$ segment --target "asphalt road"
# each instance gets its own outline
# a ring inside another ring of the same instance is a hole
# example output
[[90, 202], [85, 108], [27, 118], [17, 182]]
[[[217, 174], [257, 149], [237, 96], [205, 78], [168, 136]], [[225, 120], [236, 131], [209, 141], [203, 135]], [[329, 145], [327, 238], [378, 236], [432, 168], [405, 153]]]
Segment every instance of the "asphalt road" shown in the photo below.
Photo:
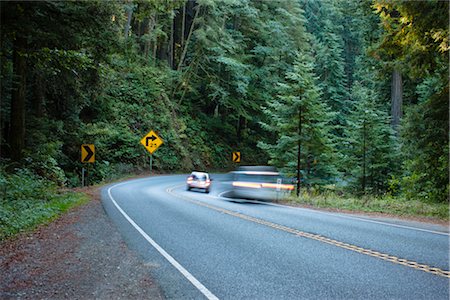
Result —
[[230, 187], [223, 182], [225, 175], [215, 175], [210, 194], [185, 190], [185, 175], [155, 177], [130, 181], [106, 187], [102, 192], [102, 200], [106, 211], [119, 228], [129, 246], [141, 255], [145, 263], [153, 267], [152, 275], [158, 282], [168, 299], [402, 299], [449, 299], [449, 236], [447, 228], [385, 220], [375, 220], [368, 218], [260, 203], [241, 203], [228, 201], [222, 197]]

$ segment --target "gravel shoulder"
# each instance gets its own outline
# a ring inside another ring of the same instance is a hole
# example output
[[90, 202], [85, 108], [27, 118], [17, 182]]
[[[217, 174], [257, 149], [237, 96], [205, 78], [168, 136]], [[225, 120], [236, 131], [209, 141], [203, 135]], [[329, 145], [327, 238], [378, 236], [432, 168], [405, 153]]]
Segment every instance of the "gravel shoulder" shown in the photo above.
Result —
[[109, 219], [103, 209], [100, 199], [100, 187], [91, 187], [79, 190], [86, 193], [91, 197], [91, 201], [84, 205], [70, 211], [51, 223], [40, 227], [32, 233], [27, 233], [0, 243], [0, 299], [145, 299], [164, 299], [163, 293], [151, 276], [151, 266], [147, 264], [135, 253], [127, 247], [116, 227]]

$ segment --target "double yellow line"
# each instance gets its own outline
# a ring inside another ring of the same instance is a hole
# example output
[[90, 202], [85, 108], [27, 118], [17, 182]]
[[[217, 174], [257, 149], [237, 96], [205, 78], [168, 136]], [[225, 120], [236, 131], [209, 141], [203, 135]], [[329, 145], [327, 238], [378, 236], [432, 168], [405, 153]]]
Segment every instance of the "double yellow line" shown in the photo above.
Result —
[[369, 249], [364, 248], [316, 234], [306, 232], [257, 218], [229, 210], [193, 199], [173, 192], [174, 187], [168, 189], [165, 191], [178, 198], [190, 202], [194, 204], [208, 208], [218, 212], [222, 213], [265, 226], [282, 231], [290, 233], [297, 236], [314, 240], [359, 253], [384, 260], [396, 264], [405, 266], [443, 277], [450, 278], [450, 271], [430, 266], [406, 259], [401, 258]]

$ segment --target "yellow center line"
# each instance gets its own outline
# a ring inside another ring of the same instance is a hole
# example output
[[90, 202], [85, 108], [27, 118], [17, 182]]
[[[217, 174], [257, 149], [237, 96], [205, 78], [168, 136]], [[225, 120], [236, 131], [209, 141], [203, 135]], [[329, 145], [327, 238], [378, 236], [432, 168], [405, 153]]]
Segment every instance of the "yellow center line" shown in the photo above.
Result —
[[450, 271], [431, 266], [395, 256], [364, 248], [340, 241], [316, 234], [306, 232], [268, 221], [259, 218], [253, 217], [233, 211], [199, 201], [186, 196], [180, 195], [173, 192], [174, 187], [168, 189], [165, 191], [178, 198], [192, 203], [201, 206], [211, 209], [215, 211], [239, 218], [245, 220], [262, 225], [285, 232], [290, 233], [297, 236], [314, 240], [335, 246], [352, 251], [387, 261], [396, 264], [405, 266], [443, 277], [450, 278]]

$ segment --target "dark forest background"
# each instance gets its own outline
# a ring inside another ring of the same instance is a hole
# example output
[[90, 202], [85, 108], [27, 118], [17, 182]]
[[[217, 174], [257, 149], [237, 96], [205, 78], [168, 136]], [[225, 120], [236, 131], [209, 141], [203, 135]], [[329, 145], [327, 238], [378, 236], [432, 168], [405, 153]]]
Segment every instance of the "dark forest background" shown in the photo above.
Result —
[[155, 0], [151, 1], [1, 1], [1, 108], [0, 114], [1, 168], [1, 183], [22, 176], [69, 187], [81, 185], [80, 144], [96, 144], [96, 162], [90, 166], [91, 183], [108, 179], [113, 175], [129, 173], [148, 168], [149, 154], [138, 141], [151, 129], [157, 131], [165, 143], [154, 153], [154, 168], [161, 171], [231, 170], [234, 166], [231, 160], [231, 151], [241, 151], [242, 164], [271, 164], [282, 170], [288, 178], [296, 176], [299, 145], [302, 187], [321, 190], [331, 187], [355, 194], [390, 195], [435, 202], [448, 202], [449, 182], [448, 162], [449, 158], [449, 1], [384, 1], [292, 0], [270, 1]]

